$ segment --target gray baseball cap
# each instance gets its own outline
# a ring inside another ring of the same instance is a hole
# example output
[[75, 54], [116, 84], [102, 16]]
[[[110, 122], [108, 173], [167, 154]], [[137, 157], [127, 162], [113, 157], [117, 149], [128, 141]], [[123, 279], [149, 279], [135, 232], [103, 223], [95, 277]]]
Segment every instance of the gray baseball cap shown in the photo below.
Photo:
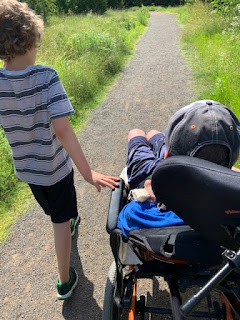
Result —
[[240, 125], [239, 121], [233, 112], [225, 106], [218, 102], [211, 100], [199, 100], [179, 110], [170, 118], [166, 132], [165, 141], [168, 152], [172, 155], [183, 155], [194, 156], [197, 151], [204, 146], [215, 144], [216, 145], [225, 145], [229, 150], [229, 163], [228, 167], [232, 167], [232, 166], [238, 158], [240, 145]]

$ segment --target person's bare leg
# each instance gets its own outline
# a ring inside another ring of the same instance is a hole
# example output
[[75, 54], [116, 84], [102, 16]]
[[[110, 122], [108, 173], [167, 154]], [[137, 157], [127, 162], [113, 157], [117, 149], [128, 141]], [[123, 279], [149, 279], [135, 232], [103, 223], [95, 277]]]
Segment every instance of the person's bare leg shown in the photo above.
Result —
[[150, 181], [149, 179], [145, 181], [144, 186], [145, 190], [146, 190], [150, 197], [149, 201], [154, 203], [156, 199], [156, 198], [153, 192], [151, 184], [151, 179]]
[[140, 129], [136, 128], [134, 129], [133, 129], [129, 132], [128, 137], [128, 141], [130, 141], [133, 137], [140, 136], [146, 137], [146, 135], [144, 131]]
[[161, 132], [156, 130], [152, 130], [148, 132], [146, 136], [147, 141], [148, 141], [155, 135]]
[[70, 265], [71, 243], [71, 234], [69, 225], [69, 221], [62, 223], [53, 223], [55, 245], [55, 247], [57, 259], [59, 276], [59, 281], [60, 283], [64, 283], [69, 281], [69, 269]]

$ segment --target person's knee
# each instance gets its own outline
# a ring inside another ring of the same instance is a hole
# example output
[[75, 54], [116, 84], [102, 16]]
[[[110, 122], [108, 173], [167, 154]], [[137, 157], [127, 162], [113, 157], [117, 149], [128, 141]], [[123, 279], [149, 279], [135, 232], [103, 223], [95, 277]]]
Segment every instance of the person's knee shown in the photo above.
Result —
[[146, 137], [146, 135], [144, 131], [140, 129], [136, 128], [131, 130], [130, 131], [128, 135], [128, 141], [129, 141], [133, 138], [137, 136], [141, 136]]
[[146, 136], [147, 141], [148, 141], [155, 135], [161, 132], [158, 131], [156, 130], [152, 130], [148, 132]]

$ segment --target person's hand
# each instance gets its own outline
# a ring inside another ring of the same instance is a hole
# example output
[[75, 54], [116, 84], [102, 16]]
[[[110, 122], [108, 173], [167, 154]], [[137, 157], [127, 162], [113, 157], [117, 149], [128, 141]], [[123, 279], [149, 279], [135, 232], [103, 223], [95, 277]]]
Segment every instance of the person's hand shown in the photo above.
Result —
[[120, 181], [118, 177], [106, 176], [102, 174], [96, 172], [92, 170], [91, 171], [91, 176], [87, 177], [85, 180], [96, 187], [99, 193], [101, 191], [101, 187], [107, 187], [111, 189], [113, 189], [117, 186], [119, 186], [119, 183], [116, 181]]

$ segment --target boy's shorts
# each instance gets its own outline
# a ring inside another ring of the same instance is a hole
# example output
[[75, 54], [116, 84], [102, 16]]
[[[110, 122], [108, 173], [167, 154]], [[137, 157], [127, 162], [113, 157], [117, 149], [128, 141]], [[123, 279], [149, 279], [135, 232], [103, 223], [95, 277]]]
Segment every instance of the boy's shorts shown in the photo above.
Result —
[[151, 138], [148, 142], [144, 136], [138, 136], [131, 139], [128, 144], [127, 169], [128, 180], [131, 189], [136, 187], [152, 173], [157, 164], [163, 160], [166, 148], [165, 143], [165, 137], [163, 133], [158, 133]]
[[38, 185], [30, 184], [29, 185], [34, 196], [37, 201], [43, 209], [46, 214], [51, 216], [51, 221], [54, 223], [62, 223], [68, 221], [72, 218], [76, 219], [78, 215], [77, 206], [76, 193], [74, 185], [73, 175], [73, 171], [63, 179], [57, 183], [51, 186], [42, 186]]

